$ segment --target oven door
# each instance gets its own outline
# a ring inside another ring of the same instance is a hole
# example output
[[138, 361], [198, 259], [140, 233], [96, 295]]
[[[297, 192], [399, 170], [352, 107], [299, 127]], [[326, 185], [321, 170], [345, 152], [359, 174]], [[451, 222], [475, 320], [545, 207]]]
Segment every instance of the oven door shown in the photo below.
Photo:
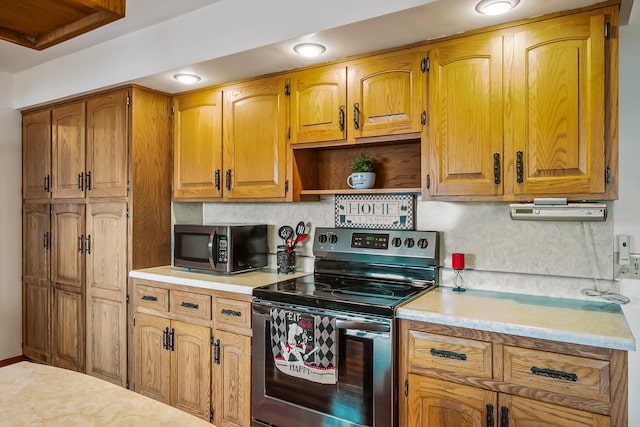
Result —
[[[364, 426], [387, 427], [396, 425], [394, 384], [393, 331], [392, 319], [371, 319], [327, 311], [318, 312], [300, 307], [287, 307], [277, 304], [256, 300], [253, 307], [252, 388], [252, 426], [298, 427], [305, 426], [338, 426], [343, 427]], [[276, 368], [271, 346], [271, 320], [270, 311], [272, 307], [335, 317], [337, 333], [337, 384], [322, 384], [288, 375]]]

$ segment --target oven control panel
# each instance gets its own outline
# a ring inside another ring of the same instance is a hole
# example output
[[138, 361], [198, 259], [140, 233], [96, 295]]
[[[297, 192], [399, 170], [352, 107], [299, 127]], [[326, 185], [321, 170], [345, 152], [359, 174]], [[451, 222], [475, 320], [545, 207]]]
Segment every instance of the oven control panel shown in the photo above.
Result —
[[358, 229], [329, 228], [320, 227], [316, 229], [313, 247], [315, 256], [332, 256], [332, 254], [371, 254], [393, 256], [423, 257], [432, 258], [437, 257], [438, 245], [438, 233], [433, 231], [376, 230]]
[[388, 249], [389, 243], [389, 234], [371, 233], [352, 233], [351, 238], [351, 247], [355, 248]]

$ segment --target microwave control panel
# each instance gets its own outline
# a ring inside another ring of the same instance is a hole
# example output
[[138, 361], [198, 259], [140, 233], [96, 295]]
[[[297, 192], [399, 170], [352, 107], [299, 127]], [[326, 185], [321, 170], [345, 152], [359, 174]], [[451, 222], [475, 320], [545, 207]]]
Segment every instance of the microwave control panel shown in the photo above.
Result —
[[227, 263], [228, 261], [228, 240], [226, 235], [219, 235], [218, 238], [218, 255], [217, 253], [218, 262], [223, 263]]

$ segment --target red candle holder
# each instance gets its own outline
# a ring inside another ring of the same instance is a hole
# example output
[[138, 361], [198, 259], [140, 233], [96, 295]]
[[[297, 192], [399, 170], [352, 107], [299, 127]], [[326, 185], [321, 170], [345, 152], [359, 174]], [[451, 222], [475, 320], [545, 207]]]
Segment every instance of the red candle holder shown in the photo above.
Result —
[[452, 253], [452, 267], [455, 271], [455, 275], [453, 281], [454, 286], [453, 291], [458, 292], [464, 292], [464, 280], [462, 276], [462, 272], [465, 267], [465, 257], [464, 253]]
[[452, 253], [452, 268], [455, 270], [463, 270], [465, 267], [465, 254], [463, 253]]

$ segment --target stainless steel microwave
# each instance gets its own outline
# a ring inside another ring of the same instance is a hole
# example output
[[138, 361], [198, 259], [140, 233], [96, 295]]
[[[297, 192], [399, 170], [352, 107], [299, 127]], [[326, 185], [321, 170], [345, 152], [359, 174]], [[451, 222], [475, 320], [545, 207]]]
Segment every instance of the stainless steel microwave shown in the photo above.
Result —
[[189, 269], [210, 271], [229, 274], [265, 267], [268, 262], [267, 225], [228, 224], [224, 225], [183, 225], [175, 224], [174, 229], [174, 266]]

